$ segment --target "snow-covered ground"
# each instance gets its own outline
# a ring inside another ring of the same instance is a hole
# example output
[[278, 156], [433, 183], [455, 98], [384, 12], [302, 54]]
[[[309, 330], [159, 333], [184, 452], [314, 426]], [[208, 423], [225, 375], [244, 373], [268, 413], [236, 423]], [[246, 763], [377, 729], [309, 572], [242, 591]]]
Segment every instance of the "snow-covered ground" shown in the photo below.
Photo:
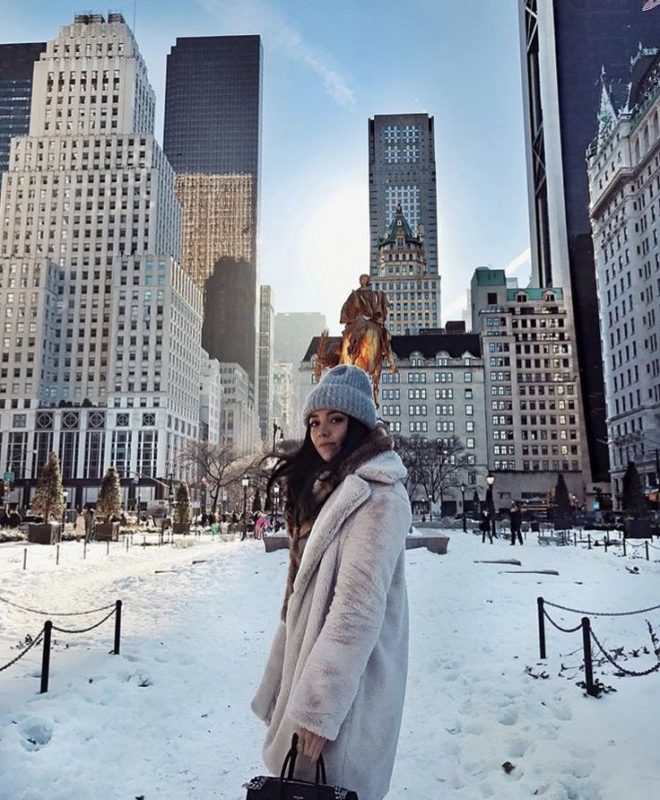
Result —
[[[132, 547], [91, 545], [84, 561], [80, 542], [63, 543], [56, 567], [54, 548], [29, 545], [27, 570], [23, 571], [23, 544], [0, 545], [0, 597], [13, 603], [54, 612], [95, 608], [122, 598], [124, 609], [121, 655], [111, 655], [113, 627], [110, 621], [88, 634], [54, 636], [49, 693], [39, 694], [40, 646], [0, 675], [0, 800], [168, 800], [245, 798], [244, 781], [265, 771], [259, 758], [264, 729], [248, 709], [278, 617], [286, 570], [286, 552], [265, 553], [261, 542], [195, 542], [192, 547]], [[619, 549], [539, 546], [533, 537], [515, 548], [501, 540], [483, 546], [479, 537], [454, 531], [445, 557], [414, 549], [407, 552], [411, 623], [409, 687], [390, 798], [415, 800], [540, 797], [546, 800], [645, 800], [660, 796], [660, 672], [637, 678], [615, 678], [613, 667], [595, 667], [595, 676], [618, 691], [597, 698], [585, 697], [576, 684], [581, 678], [581, 632], [566, 634], [548, 626], [548, 660], [539, 662], [536, 596], [583, 611], [631, 611], [660, 604], [660, 549], [653, 549], [648, 562], [639, 548], [622, 557]], [[660, 633], [660, 610], [632, 616], [592, 618], [594, 632], [608, 649], [622, 648], [629, 657], [623, 666], [640, 672], [656, 663], [646, 620]], [[19, 653], [16, 644], [39, 631], [45, 619], [0, 602], [0, 667]], [[559, 576], [509, 572], [518, 568], [479, 561], [519, 557], [523, 570], [555, 569]], [[84, 618], [51, 617], [61, 627], [82, 627], [101, 618], [103, 613]], [[548, 608], [551, 617], [566, 628], [578, 624], [581, 616]]]

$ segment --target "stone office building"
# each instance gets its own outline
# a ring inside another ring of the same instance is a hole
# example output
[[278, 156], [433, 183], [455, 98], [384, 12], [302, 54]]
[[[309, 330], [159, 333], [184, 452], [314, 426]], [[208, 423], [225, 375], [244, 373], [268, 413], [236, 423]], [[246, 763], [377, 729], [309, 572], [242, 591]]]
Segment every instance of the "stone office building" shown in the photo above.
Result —
[[639, 47], [624, 75], [603, 75], [598, 135], [588, 150], [590, 208], [597, 276], [597, 288], [607, 407], [607, 438], [610, 458], [613, 496], [616, 503], [620, 502], [623, 476], [630, 461], [636, 464], [646, 493], [657, 487], [660, 480], [660, 49]]
[[49, 43], [34, 66], [29, 135], [12, 139], [9, 166], [1, 181], [0, 316], [3, 334], [0, 362], [0, 463], [21, 490], [15, 501], [27, 505], [34, 482], [49, 449], [59, 452], [70, 507], [94, 501], [105, 468], [117, 466], [126, 495], [137, 491], [144, 500], [163, 491], [171, 477], [191, 477], [176, 461], [185, 441], [198, 437], [202, 309], [202, 293], [179, 265], [181, 213], [174, 191], [174, 174], [153, 135], [155, 97], [134, 36], [119, 13], [78, 16]]

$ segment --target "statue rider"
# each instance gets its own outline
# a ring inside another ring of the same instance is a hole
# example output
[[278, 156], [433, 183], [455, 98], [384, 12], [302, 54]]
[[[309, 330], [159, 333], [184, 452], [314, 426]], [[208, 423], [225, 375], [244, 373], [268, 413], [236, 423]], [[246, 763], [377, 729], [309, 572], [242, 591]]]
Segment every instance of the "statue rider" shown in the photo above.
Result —
[[342, 308], [339, 322], [345, 325], [344, 336], [347, 332], [347, 327], [363, 320], [373, 322], [379, 326], [380, 330], [381, 354], [387, 361], [390, 368], [393, 372], [397, 371], [391, 346], [391, 336], [385, 325], [389, 308], [389, 303], [385, 293], [371, 288], [370, 275], [362, 274], [359, 279], [360, 287], [352, 291]]

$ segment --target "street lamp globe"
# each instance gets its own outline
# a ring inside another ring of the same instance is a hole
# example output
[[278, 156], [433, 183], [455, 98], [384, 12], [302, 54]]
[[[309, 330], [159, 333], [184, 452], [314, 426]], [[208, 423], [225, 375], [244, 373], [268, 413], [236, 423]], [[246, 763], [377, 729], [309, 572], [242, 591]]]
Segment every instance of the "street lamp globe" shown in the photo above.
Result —
[[489, 472], [486, 477], [486, 482], [488, 486], [488, 487], [492, 487], [495, 481], [495, 476], [493, 475]]
[[244, 475], [241, 480], [241, 484], [244, 489], [246, 489], [249, 485], [249, 479], [247, 475]]

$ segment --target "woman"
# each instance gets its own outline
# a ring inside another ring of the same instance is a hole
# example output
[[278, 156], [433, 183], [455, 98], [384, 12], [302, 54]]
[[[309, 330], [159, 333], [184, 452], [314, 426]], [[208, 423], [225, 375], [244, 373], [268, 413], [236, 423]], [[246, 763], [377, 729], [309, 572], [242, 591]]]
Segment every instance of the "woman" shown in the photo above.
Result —
[[406, 473], [384, 425], [378, 424], [369, 377], [358, 367], [343, 365], [331, 369], [307, 399], [303, 413], [307, 429], [302, 447], [294, 454], [281, 456], [269, 482], [268, 492], [276, 480], [285, 482], [285, 510], [290, 542], [289, 573], [282, 614], [260, 687], [252, 703], [253, 710], [268, 726], [263, 755], [269, 770], [278, 775], [295, 731], [299, 734], [301, 754], [295, 776], [313, 781], [315, 763], [322, 751], [329, 783], [355, 790], [361, 800], [381, 800], [388, 792], [398, 738], [406, 683], [408, 644], [408, 611], [404, 569], [405, 541], [411, 522], [410, 503], [403, 484]]

